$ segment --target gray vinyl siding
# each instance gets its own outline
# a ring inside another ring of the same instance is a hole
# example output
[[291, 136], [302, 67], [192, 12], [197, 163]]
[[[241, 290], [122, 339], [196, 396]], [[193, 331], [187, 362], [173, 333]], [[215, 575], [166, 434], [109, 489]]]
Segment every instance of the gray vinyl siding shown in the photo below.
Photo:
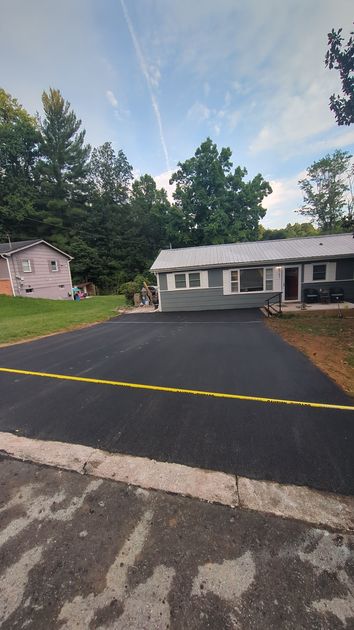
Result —
[[342, 288], [344, 292], [344, 301], [354, 302], [354, 281], [342, 280], [335, 280], [337, 281], [325, 282], [303, 283], [302, 288], [302, 301], [304, 298], [304, 289], [311, 288], [316, 289], [317, 291], [321, 288], [329, 289], [331, 287]]
[[354, 259], [345, 259], [337, 261], [336, 270], [336, 280], [340, 281], [341, 280], [347, 280], [354, 279]]
[[223, 273], [222, 269], [212, 269], [208, 270], [208, 286], [211, 287], [222, 287], [223, 283]]
[[215, 310], [247, 308], [254, 308], [262, 306], [267, 298], [274, 294], [274, 292], [267, 292], [256, 294], [246, 294], [224, 295], [221, 287], [216, 288], [200, 289], [191, 289], [174, 291], [162, 291], [160, 295], [161, 311], [192, 311]]
[[165, 273], [160, 273], [159, 276], [159, 286], [161, 291], [167, 290], [167, 274]]
[[302, 282], [302, 301], [304, 298], [304, 289], [311, 288], [318, 290], [321, 288], [328, 289], [332, 287], [342, 288], [344, 292], [344, 301], [354, 302], [354, 258], [346, 258], [335, 260], [331, 259], [323, 261], [311, 261], [311, 264], [323, 264], [329, 262], [336, 262], [336, 279], [331, 281], [311, 282]]

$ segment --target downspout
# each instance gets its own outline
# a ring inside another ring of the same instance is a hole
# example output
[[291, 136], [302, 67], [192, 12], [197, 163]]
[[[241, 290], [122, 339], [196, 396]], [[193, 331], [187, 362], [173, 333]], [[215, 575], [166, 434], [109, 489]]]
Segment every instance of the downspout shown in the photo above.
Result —
[[9, 259], [6, 255], [2, 255], [1, 257], [6, 260], [7, 264], [8, 272], [11, 285], [12, 291], [13, 296], [15, 296], [14, 286], [13, 283], [12, 276], [10, 268]]
[[70, 281], [71, 288], [70, 286], [71, 298], [72, 301], [74, 298], [72, 289], [73, 287], [72, 279], [71, 270], [70, 264], [73, 259], [71, 256], [67, 263], [68, 265]]

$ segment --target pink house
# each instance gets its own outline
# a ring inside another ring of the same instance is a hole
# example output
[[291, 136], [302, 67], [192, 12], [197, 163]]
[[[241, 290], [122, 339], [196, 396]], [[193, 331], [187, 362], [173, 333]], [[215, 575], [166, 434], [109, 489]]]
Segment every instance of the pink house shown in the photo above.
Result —
[[72, 299], [72, 283], [70, 267], [71, 256], [43, 240], [42, 239], [8, 243], [0, 243], [0, 294], [15, 296], [31, 297], [55, 299]]

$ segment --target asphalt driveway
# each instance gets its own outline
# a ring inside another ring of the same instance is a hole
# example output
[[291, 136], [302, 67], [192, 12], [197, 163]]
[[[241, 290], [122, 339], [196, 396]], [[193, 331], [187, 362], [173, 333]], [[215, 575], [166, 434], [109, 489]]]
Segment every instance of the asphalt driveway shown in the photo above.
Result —
[[[354, 412], [195, 396], [185, 394], [126, 388], [0, 373], [0, 430], [16, 432], [21, 435], [79, 443], [114, 451], [233, 473], [254, 478], [299, 484], [346, 494], [354, 494]], [[305, 357], [268, 329], [259, 311], [244, 310], [177, 314], [161, 313], [126, 315], [96, 326], [6, 348], [0, 349], [0, 366], [19, 369], [171, 387], [334, 404], [353, 404], [346, 395]]]

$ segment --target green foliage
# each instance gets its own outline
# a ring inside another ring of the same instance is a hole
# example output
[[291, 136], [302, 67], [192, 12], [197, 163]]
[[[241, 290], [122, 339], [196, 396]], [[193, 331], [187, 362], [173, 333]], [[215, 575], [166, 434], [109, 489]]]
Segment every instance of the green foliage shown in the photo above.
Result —
[[148, 284], [150, 281], [149, 277], [139, 274], [132, 281], [129, 281], [121, 285], [119, 289], [119, 294], [124, 295], [126, 300], [130, 304], [134, 304], [134, 294], [140, 293], [145, 281]]
[[343, 46], [344, 38], [341, 36], [342, 30], [341, 27], [337, 32], [333, 29], [328, 35], [328, 50], [326, 54], [325, 61], [326, 66], [332, 69], [334, 68], [339, 71], [342, 84], [342, 89], [344, 96], [332, 94], [330, 98], [330, 108], [334, 113], [338, 125], [351, 125], [354, 121], [354, 32], [350, 32], [350, 37], [345, 47]]
[[311, 223], [298, 223], [292, 224], [288, 223], [285, 228], [275, 229], [267, 229], [260, 225], [259, 238], [261, 240], [270, 240], [290, 238], [313, 236], [320, 234], [320, 230], [315, 228]]
[[35, 166], [38, 154], [38, 144], [40, 137], [37, 123], [16, 100], [0, 88], [0, 234], [12, 233], [17, 227], [19, 238], [22, 238], [23, 232], [22, 228], [18, 230], [19, 221], [23, 221], [27, 217], [35, 213], [34, 207], [36, 195], [36, 189]]
[[173, 246], [213, 244], [256, 239], [258, 235], [259, 222], [264, 216], [266, 211], [261, 205], [264, 197], [273, 191], [270, 186], [259, 173], [252, 181], [245, 181], [247, 170], [238, 166], [234, 171], [231, 159], [232, 154], [230, 148], [222, 148], [220, 152], [209, 137], [196, 151], [194, 156], [183, 163], [179, 163], [177, 172], [172, 175], [170, 182], [176, 184], [175, 198], [176, 211], [172, 217], [172, 224], [178, 228], [177, 243], [172, 242]]
[[349, 192], [349, 188], [348, 177], [350, 173], [350, 164], [351, 156], [348, 152], [337, 150], [331, 155], [327, 155], [323, 158], [313, 163], [307, 170], [307, 176], [298, 182], [303, 192], [304, 202], [302, 208], [298, 211], [302, 214], [311, 218], [324, 231], [332, 231], [340, 227], [348, 201], [347, 193]]

